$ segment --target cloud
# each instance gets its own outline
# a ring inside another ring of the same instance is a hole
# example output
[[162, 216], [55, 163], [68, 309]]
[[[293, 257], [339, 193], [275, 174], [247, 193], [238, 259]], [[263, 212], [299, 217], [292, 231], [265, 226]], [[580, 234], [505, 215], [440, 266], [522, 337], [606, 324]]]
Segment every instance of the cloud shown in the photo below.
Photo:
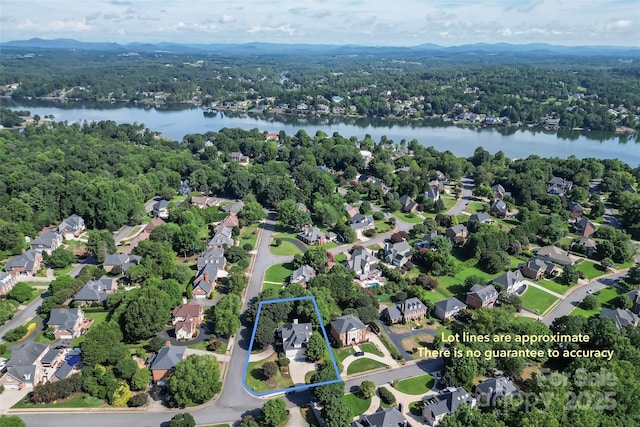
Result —
[[503, 9], [506, 11], [513, 11], [519, 13], [526, 13], [530, 12], [538, 6], [543, 4], [545, 0], [507, 0], [507, 6]]
[[500, 32], [501, 35], [505, 37], [509, 37], [513, 35], [512, 31], [508, 28], [506, 28], [501, 31]]
[[235, 19], [233, 16], [229, 15], [223, 14], [218, 21], [218, 23], [223, 24], [230, 23], [235, 21]]
[[107, 13], [103, 15], [103, 20], [108, 20], [106, 21], [113, 20], [118, 20], [120, 19], [120, 15], [113, 13]]
[[327, 10], [319, 10], [310, 14], [310, 17], [316, 19], [320, 19], [331, 16], [332, 15], [331, 11]]
[[632, 21], [625, 19], [621, 19], [623, 20], [618, 20], [607, 24], [607, 29], [623, 29], [631, 27]]
[[289, 24], [286, 24], [278, 26], [271, 27], [265, 26], [254, 26], [248, 29], [247, 33], [253, 34], [264, 33], [282, 33], [287, 34], [291, 36], [295, 33], [295, 29]]
[[122, 6], [131, 5], [132, 3], [131, 1], [123, 0], [110, 0], [109, 3], [115, 5]]
[[73, 20], [59, 20], [51, 21], [46, 23], [34, 22], [30, 20], [26, 20], [16, 25], [16, 28], [23, 30], [27, 30], [40, 33], [53, 32], [86, 32], [92, 29], [91, 25], [87, 25], [85, 21]]
[[96, 12], [86, 16], [85, 19], [86, 22], [91, 22], [99, 18], [101, 14], [99, 13], [101, 12]]

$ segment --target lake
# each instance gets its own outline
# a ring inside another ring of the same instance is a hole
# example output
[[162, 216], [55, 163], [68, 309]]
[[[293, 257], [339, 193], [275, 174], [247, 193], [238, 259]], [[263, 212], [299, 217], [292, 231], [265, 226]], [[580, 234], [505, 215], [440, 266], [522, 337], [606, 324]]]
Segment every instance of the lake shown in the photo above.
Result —
[[408, 142], [415, 139], [425, 146], [432, 146], [440, 151], [449, 150], [457, 156], [471, 156], [476, 148], [480, 146], [492, 153], [501, 151], [511, 158], [522, 158], [531, 155], [566, 158], [573, 155], [579, 158], [619, 158], [634, 167], [640, 165], [640, 139], [637, 133], [632, 135], [614, 135], [609, 133], [593, 132], [561, 131], [557, 133], [546, 132], [539, 129], [490, 127], [464, 127], [438, 121], [412, 122], [365, 118], [358, 118], [278, 116], [224, 112], [206, 113], [200, 108], [189, 106], [181, 106], [165, 109], [148, 108], [119, 104], [108, 105], [74, 102], [61, 103], [41, 101], [25, 101], [17, 102], [5, 98], [0, 100], [0, 105], [16, 110], [29, 110], [32, 115], [54, 115], [56, 121], [74, 122], [112, 120], [118, 123], [141, 123], [150, 129], [180, 142], [185, 134], [204, 133], [225, 128], [257, 129], [277, 133], [282, 129], [288, 134], [295, 134], [300, 128], [313, 136], [320, 130], [331, 136], [335, 131], [347, 138], [354, 136], [361, 140], [367, 133], [378, 142], [383, 135], [397, 143], [403, 139]]

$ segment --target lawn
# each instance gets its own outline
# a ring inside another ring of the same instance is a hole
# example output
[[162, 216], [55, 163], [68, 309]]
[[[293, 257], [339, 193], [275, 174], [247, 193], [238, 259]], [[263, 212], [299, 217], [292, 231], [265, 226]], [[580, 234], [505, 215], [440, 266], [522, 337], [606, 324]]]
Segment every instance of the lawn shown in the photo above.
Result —
[[[412, 358], [418, 358], [420, 354], [417, 350], [420, 348], [428, 348], [429, 344], [433, 343], [434, 337], [429, 334], [418, 334], [420, 335], [415, 335], [402, 339], [401, 343], [403, 347], [408, 353], [412, 355]], [[416, 350], [414, 353], [414, 348]]]
[[541, 315], [558, 299], [550, 294], [546, 292], [536, 288], [529, 286], [525, 292], [522, 297], [523, 305], [527, 308], [540, 315]]
[[263, 283], [262, 290], [273, 289], [278, 290], [278, 291], [283, 288], [283, 285], [279, 284], [269, 283]]
[[17, 409], [30, 408], [91, 408], [103, 406], [107, 406], [103, 400], [91, 396], [83, 393], [82, 394], [78, 394], [64, 401], [50, 404], [31, 404], [28, 396], [23, 399], [12, 407]]
[[379, 233], [383, 233], [387, 232], [392, 229], [391, 228], [390, 224], [388, 223], [383, 219], [379, 220], [375, 220], [375, 232], [379, 234]]
[[266, 392], [272, 390], [279, 390], [293, 387], [293, 383], [291, 379], [287, 377], [283, 377], [279, 371], [270, 381], [272, 385], [270, 386], [262, 374], [261, 366], [268, 361], [273, 361], [274, 363], [277, 359], [277, 354], [274, 353], [273, 355], [266, 359], [254, 362], [250, 362], [247, 369], [247, 375], [245, 378], [245, 383], [248, 387], [257, 392]]
[[596, 264], [590, 261], [583, 261], [576, 265], [578, 271], [580, 271], [584, 274], [586, 278], [590, 280], [605, 274], [605, 272], [600, 269], [599, 265]]
[[419, 376], [399, 381], [395, 386], [395, 389], [403, 393], [413, 395], [419, 395], [426, 394], [433, 387], [435, 380], [433, 376], [429, 374]]
[[369, 353], [382, 357], [384, 356], [382, 352], [372, 343], [363, 343], [365, 344], [360, 344], [359, 346], [363, 352], [368, 353]]
[[[208, 349], [207, 348], [210, 342], [209, 340], [204, 340], [193, 344], [187, 345], [187, 348], [191, 348], [192, 349], [208, 351]], [[217, 354], [225, 354], [226, 352], [227, 347], [227, 343], [223, 341], [220, 341], [221, 343], [220, 347], [214, 352]]]
[[597, 292], [594, 293], [599, 303], [600, 303], [600, 307], [593, 310], [585, 310], [579, 306], [574, 309], [570, 314], [585, 317], [590, 317], [593, 315], [599, 314], [602, 308], [602, 307], [606, 307], [611, 308], [611, 303], [616, 297], [624, 292], [616, 288], [606, 287]]
[[562, 295], [570, 289], [570, 286], [565, 285], [559, 282], [557, 277], [556, 279], [552, 280], [541, 279], [537, 281], [537, 284], [551, 291]]
[[333, 348], [331, 349], [337, 362], [341, 363], [350, 355], [354, 354], [354, 350], [350, 347], [346, 348], [340, 349], [335, 349]]
[[251, 244], [254, 249], [255, 249], [258, 233], [252, 234], [258, 229], [259, 224], [255, 224], [253, 225], [244, 227], [240, 235], [240, 239], [239, 246], [242, 247], [247, 243]]
[[265, 271], [264, 281], [269, 282], [280, 283], [284, 283], [290, 276], [293, 270], [293, 263], [286, 263], [284, 264], [277, 264], [270, 267]]
[[335, 255], [335, 258], [337, 263], [341, 263], [345, 261], [346, 259], [346, 254], [344, 253], [339, 253]]
[[371, 402], [371, 398], [364, 399], [357, 393], [344, 395], [342, 399], [351, 412], [351, 417], [355, 417], [360, 415], [367, 411], [369, 407]]
[[475, 213], [482, 211], [488, 211], [488, 207], [486, 203], [480, 202], [472, 202], [464, 209], [470, 212]]
[[[94, 319], [92, 327], [98, 324], [105, 322], [109, 313], [107, 312], [86, 312], [85, 315], [86, 318]], [[70, 346], [74, 348], [79, 347], [81, 343], [85, 340], [85, 335], [81, 335], [73, 340]]]
[[378, 361], [366, 358], [359, 358], [359, 359], [350, 364], [347, 369], [347, 375], [349, 375], [364, 372], [388, 366]]
[[398, 219], [405, 222], [413, 224], [423, 223], [423, 219], [419, 217], [414, 214], [407, 214], [403, 212], [393, 212], [392, 215]]
[[66, 267], [61, 269], [56, 269], [54, 270], [54, 274], [57, 278], [58, 277], [65, 275], [69, 275], [69, 272], [74, 268], [72, 267], [74, 266], [70, 265]]
[[275, 255], [284, 256], [292, 256], [303, 252], [295, 245], [291, 242], [287, 241], [281, 241], [279, 246], [270, 245], [270, 252]]

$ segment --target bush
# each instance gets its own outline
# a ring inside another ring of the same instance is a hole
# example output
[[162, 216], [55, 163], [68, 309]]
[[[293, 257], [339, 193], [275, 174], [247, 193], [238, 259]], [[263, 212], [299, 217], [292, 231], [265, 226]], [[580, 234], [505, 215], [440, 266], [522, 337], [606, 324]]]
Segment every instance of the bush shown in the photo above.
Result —
[[382, 401], [383, 402], [388, 405], [393, 405], [396, 401], [395, 396], [387, 389], [383, 387], [379, 387], [378, 389], [378, 393]]
[[282, 243], [282, 240], [278, 238], [274, 240], [274, 245], [275, 247], [279, 247]]
[[290, 364], [290, 360], [286, 357], [279, 357], [277, 361], [279, 367], [281, 368], [285, 368]]
[[147, 401], [147, 394], [145, 393], [139, 393], [132, 396], [127, 403], [128, 407], [138, 407], [146, 405]]
[[249, 252], [253, 250], [253, 245], [249, 243], [247, 243], [242, 246], [242, 248], [247, 252]]
[[374, 211], [372, 215], [375, 221], [376, 220], [380, 220], [384, 218], [384, 214], [383, 213], [379, 211]]
[[216, 339], [217, 340], [211, 340], [207, 346], [207, 350], [215, 352], [216, 351], [222, 346], [222, 342], [221, 341]]
[[26, 335], [28, 331], [28, 327], [25, 325], [21, 325], [9, 331], [5, 334], [4, 338], [8, 341], [13, 342], [18, 341]]
[[42, 384], [35, 387], [31, 395], [31, 401], [34, 403], [50, 403], [54, 401], [64, 399], [82, 390], [82, 380], [81, 375], [77, 373], [65, 379], [51, 383], [51, 382]]

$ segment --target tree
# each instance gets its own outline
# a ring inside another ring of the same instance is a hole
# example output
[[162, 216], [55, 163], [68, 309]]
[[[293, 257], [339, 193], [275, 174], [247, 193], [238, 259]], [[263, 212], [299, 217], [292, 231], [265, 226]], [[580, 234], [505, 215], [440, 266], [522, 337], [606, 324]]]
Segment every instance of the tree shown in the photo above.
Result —
[[311, 224], [311, 219], [310, 215], [299, 208], [294, 200], [288, 199], [279, 202], [277, 208], [278, 218], [284, 226], [296, 230], [300, 230], [303, 226]]
[[129, 381], [133, 376], [139, 369], [137, 363], [133, 359], [129, 358], [125, 358], [118, 361], [114, 369], [119, 377]]
[[20, 228], [17, 224], [11, 223], [0, 223], [0, 251], [7, 251], [13, 254], [19, 254], [24, 244], [24, 233], [21, 232]]
[[603, 202], [599, 200], [597, 201], [592, 203], [591, 205], [591, 209], [589, 215], [590, 219], [595, 219], [601, 217], [605, 212], [605, 207]]
[[196, 423], [192, 415], [188, 413], [179, 413], [172, 417], [169, 423], [169, 427], [195, 427]]
[[286, 402], [281, 398], [277, 398], [270, 400], [266, 401], [261, 409], [262, 414], [264, 423], [268, 426], [274, 427], [280, 425], [286, 420], [288, 416], [286, 408]]
[[585, 310], [596, 310], [599, 306], [600, 305], [595, 295], [587, 295], [584, 299], [581, 304], [581, 307]]
[[630, 297], [626, 294], [622, 294], [615, 298], [613, 302], [613, 305], [618, 308], [625, 309], [629, 309], [633, 306], [633, 302]]
[[136, 371], [131, 378], [130, 383], [133, 390], [140, 391], [145, 390], [152, 378], [150, 372], [147, 368], [141, 368]]
[[108, 400], [111, 405], [117, 407], [121, 406], [125, 406], [132, 396], [130, 389], [127, 383], [118, 380], [113, 388]]
[[215, 394], [221, 390], [220, 374], [219, 365], [215, 358], [205, 355], [190, 355], [184, 360], [177, 363], [174, 374], [167, 381], [167, 391], [172, 401], [179, 407], [201, 404], [213, 398]]
[[25, 325], [21, 325], [17, 327], [6, 332], [4, 336], [5, 339], [10, 342], [14, 342], [19, 340], [25, 336], [29, 330], [27, 326]]
[[615, 266], [614, 262], [611, 258], [607, 257], [604, 257], [600, 262], [600, 264], [603, 270], [606, 271], [610, 270], [611, 269]]
[[258, 321], [254, 340], [254, 344], [257, 349], [261, 349], [273, 343], [275, 330], [277, 326], [273, 319], [265, 315], [264, 310]]
[[94, 366], [107, 360], [109, 350], [122, 340], [123, 336], [119, 326], [114, 322], [105, 322], [92, 326], [89, 330], [80, 346], [82, 351], [83, 363], [86, 366]]
[[107, 255], [115, 253], [116, 249], [115, 241], [112, 234], [107, 230], [92, 230], [88, 232], [88, 240], [85, 248], [94, 255], [98, 263], [103, 263]]
[[640, 263], [637, 263], [629, 269], [627, 275], [624, 280], [627, 283], [634, 286], [640, 285]]
[[569, 285], [570, 286], [576, 284], [578, 280], [579, 276], [579, 274], [577, 268], [573, 265], [568, 265], [563, 268], [563, 273], [562, 271], [561, 277], [565, 284]]
[[7, 298], [14, 300], [20, 303], [23, 303], [30, 300], [33, 294], [33, 288], [26, 283], [20, 282], [15, 285], [7, 295]]
[[326, 427], [346, 427], [350, 425], [353, 418], [351, 409], [342, 399], [332, 401], [324, 405], [323, 412]]
[[265, 362], [262, 367], [261, 370], [264, 376], [268, 379], [272, 378], [278, 371], [279, 369], [277, 363], [273, 362]]
[[3, 415], [1, 416], [0, 417], [0, 427], [24, 427], [27, 425], [17, 416], [9, 416]]
[[62, 248], [58, 248], [49, 255], [47, 260], [47, 264], [53, 268], [65, 268], [76, 260], [76, 256], [70, 251], [66, 249]]
[[326, 350], [326, 345], [323, 338], [315, 331], [309, 338], [305, 352], [307, 362], [316, 362], [320, 360], [324, 357]]
[[390, 405], [394, 404], [396, 401], [396, 399], [392, 392], [390, 392], [387, 388], [383, 387], [379, 387], [378, 389], [378, 393], [379, 393], [381, 399], [385, 404]]
[[149, 286], [138, 290], [136, 297], [128, 303], [122, 317], [123, 331], [128, 342], [134, 342], [151, 338], [163, 329], [170, 319], [171, 304], [169, 295], [165, 292], [153, 286]]
[[359, 390], [362, 396], [366, 399], [370, 398], [371, 397], [375, 394], [376, 387], [374, 382], [372, 381], [363, 381], [360, 386]]
[[253, 194], [248, 194], [244, 199], [244, 206], [238, 214], [238, 218], [244, 220], [245, 224], [252, 224], [256, 223], [260, 221], [266, 217], [264, 210]]

